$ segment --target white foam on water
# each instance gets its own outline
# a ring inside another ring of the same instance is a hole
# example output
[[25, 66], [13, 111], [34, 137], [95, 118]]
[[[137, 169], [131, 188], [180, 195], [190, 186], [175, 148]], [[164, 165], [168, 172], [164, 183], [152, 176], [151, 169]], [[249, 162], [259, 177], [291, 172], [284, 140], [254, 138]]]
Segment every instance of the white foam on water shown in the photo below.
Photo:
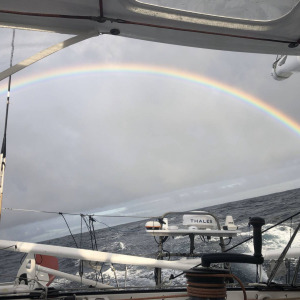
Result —
[[[262, 234], [263, 239], [262, 246], [262, 251], [263, 253], [269, 250], [273, 250], [282, 249], [286, 246], [294, 232], [294, 230], [291, 226], [285, 225], [279, 225], [275, 227]], [[292, 244], [292, 247], [300, 247], [300, 233], [298, 232]], [[244, 244], [249, 248], [250, 252], [254, 253], [253, 243], [252, 239]], [[240, 235], [244, 237], [246, 239], [247, 237], [252, 235], [252, 233], [246, 232], [242, 232]], [[274, 225], [272, 224], [266, 224], [263, 228], [268, 228]]]
[[56, 288], [61, 288], [69, 286], [71, 282], [68, 280], [64, 278], [59, 278], [57, 276], [51, 284], [51, 287]]
[[[294, 232], [294, 229], [289, 226], [285, 225], [280, 225], [276, 227], [263, 234], [263, 250], [283, 249], [289, 241], [292, 236]], [[292, 247], [300, 247], [300, 233], [298, 232], [292, 244]], [[266, 227], [268, 227], [272, 225], [273, 224], [267, 224]]]

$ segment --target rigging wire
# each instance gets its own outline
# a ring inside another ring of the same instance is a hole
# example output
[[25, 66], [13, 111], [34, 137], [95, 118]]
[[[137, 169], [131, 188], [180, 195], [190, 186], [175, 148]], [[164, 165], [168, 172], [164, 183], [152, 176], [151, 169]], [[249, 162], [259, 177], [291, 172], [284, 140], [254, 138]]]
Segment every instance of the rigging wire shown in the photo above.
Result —
[[95, 214], [91, 214], [75, 213], [65, 212], [47, 211], [39, 210], [15, 208], [10, 208], [4, 207], [3, 210], [17, 211], [26, 212], [42, 213], [51, 214], [55, 214], [59, 215], [60, 214], [76, 216], [89, 216], [89, 215], [97, 217], [122, 218], [126, 218], [145, 219], [156, 219], [159, 217], [155, 216], [141, 216], [121, 215], [115, 215]]
[[99, 223], [104, 225], [105, 226], [111, 231], [115, 231], [117, 233], [131, 233], [135, 230], [134, 229], [128, 230], [123, 230], [117, 229], [103, 222], [96, 219], [94, 220]]
[[62, 216], [66, 224], [71, 236], [72, 236], [72, 237], [77, 248], [78, 248], [78, 246], [74, 236], [73, 235], [66, 219], [64, 216], [64, 214], [60, 212], [59, 214]]
[[[93, 250], [97, 250], [98, 252], [98, 248], [96, 234], [95, 230], [94, 225], [93, 223], [97, 221], [97, 220], [90, 215], [88, 216], [82, 215], [81, 218], [85, 223], [89, 233], [91, 241], [91, 246]], [[105, 263], [103, 261], [99, 269], [99, 273], [101, 280], [102, 284], [104, 281], [102, 270], [104, 266]], [[96, 269], [95, 268], [96, 281], [98, 281], [98, 274]], [[89, 218], [89, 222], [88, 224], [85, 218], [87, 217]]]
[[82, 214], [81, 217], [81, 222], [80, 237], [80, 249], [82, 246], [82, 241], [83, 229], [83, 225], [82, 220], [83, 222]]
[[[81, 259], [79, 262], [79, 275], [81, 278], [81, 282], [82, 280], [84, 271], [83, 268], [83, 262]], [[82, 224], [83, 226], [82, 221], [82, 217], [81, 217], [80, 238], [80, 248], [82, 248]], [[81, 283], [82, 285], [82, 282]]]
[[94, 222], [97, 221], [91, 216], [89, 216], [89, 222], [91, 230], [91, 233], [93, 238], [95, 249], [96, 250], [98, 250], [97, 240], [94, 226]]
[[[91, 245], [92, 250], [98, 250], [97, 242], [96, 239], [95, 230], [93, 225], [93, 221], [94, 223], [95, 219], [93, 219], [91, 215], [87, 215], [89, 216], [82, 216], [82, 220], [83, 219], [85, 223], [87, 228], [90, 235]], [[88, 221], [87, 222], [86, 217], [88, 217]]]
[[[3, 192], [4, 177], [4, 173], [6, 166], [6, 142], [7, 132], [8, 116], [10, 100], [11, 82], [11, 75], [10, 75], [8, 80], [7, 99], [6, 107], [5, 122], [3, 140], [1, 149], [1, 153], [0, 180], [0, 221], [1, 219], [2, 206]], [[13, 29], [12, 40], [11, 45], [10, 66], [11, 68], [12, 66], [13, 59], [14, 53], [14, 49], [15, 33], [15, 29]]]
[[[153, 217], [147, 216], [140, 216], [120, 215], [114, 215], [94, 214], [73, 213], [65, 212], [46, 211], [40, 210], [24, 209], [10, 208], [4, 207], [3, 210], [13, 211], [26, 212], [41, 213], [52, 214], [61, 215], [80, 216], [82, 221], [83, 219], [84, 221], [84, 217], [93, 217], [94, 220], [99, 223], [104, 225], [105, 226], [110, 230], [117, 232], [121, 232], [123, 233], [128, 232], [132, 232], [132, 230], [120, 230], [110, 226], [104, 222], [97, 220], [95, 217], [119, 218], [123, 218], [144, 219], [156, 219], [159, 217], [151, 216]], [[88, 230], [90, 232], [89, 226], [85, 223]], [[82, 223], [81, 225], [81, 232], [82, 230]]]
[[[300, 211], [294, 214], [295, 215], [290, 216], [287, 218], [267, 228], [261, 232], [262, 234], [281, 224], [300, 214]], [[235, 245], [230, 248], [225, 250], [224, 252], [227, 252], [231, 250], [248, 241], [254, 238], [252, 237], [254, 236], [250, 236], [250, 237]]]
[[[269, 227], [261, 232], [262, 234], [281, 224], [291, 219], [291, 220], [296, 216], [300, 214], [300, 211], [293, 215]], [[253, 236], [252, 236], [248, 238], [235, 245], [230, 248], [227, 249], [223, 252], [227, 252], [243, 244], [252, 239], [253, 239]], [[182, 272], [175, 276], [171, 276], [170, 279], [172, 279], [172, 280], [185, 274], [186, 273]], [[202, 265], [202, 263], [196, 265], [192, 268], [194, 268], [198, 267]]]
[[[91, 246], [92, 250], [94, 250], [98, 251], [98, 248], [96, 234], [94, 226], [94, 224], [93, 224], [96, 220], [90, 215], [87, 216], [82, 214], [81, 217], [81, 225], [83, 220], [88, 230], [90, 237], [91, 242]], [[104, 282], [102, 270], [104, 265], [104, 262], [102, 262], [100, 269], [99, 267], [99, 272], [102, 283]], [[95, 268], [96, 281], [100, 281], [98, 279], [98, 274], [96, 269]], [[86, 217], [88, 217], [88, 221], [90, 222], [87, 222]], [[82, 236], [82, 232], [81, 230], [81, 234]]]

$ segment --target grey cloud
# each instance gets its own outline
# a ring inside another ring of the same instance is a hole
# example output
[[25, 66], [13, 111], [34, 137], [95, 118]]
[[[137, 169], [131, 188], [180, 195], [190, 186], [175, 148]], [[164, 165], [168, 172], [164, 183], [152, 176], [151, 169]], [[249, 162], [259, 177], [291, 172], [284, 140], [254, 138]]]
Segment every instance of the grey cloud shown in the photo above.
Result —
[[[290, 182], [299, 177], [298, 165], [300, 140], [299, 136], [284, 125], [242, 101], [211, 88], [177, 79], [148, 74], [137, 74], [113, 72], [72, 76], [31, 84], [12, 93], [9, 124], [7, 168], [5, 181], [4, 206], [11, 207], [56, 211], [81, 212], [106, 209], [111, 206], [134, 207], [133, 202], [143, 205], [158, 198], [167, 203], [180, 198], [176, 191], [189, 195], [185, 202], [191, 208], [198, 208], [218, 199], [232, 200], [231, 195], [247, 195], [247, 191], [264, 188], [268, 191], [276, 190], [275, 185], [290, 187]], [[295, 78], [283, 84], [274, 81], [269, 75], [273, 57], [265, 55], [241, 54], [213, 51], [153, 43], [115, 37], [101, 36], [64, 50], [25, 70], [13, 77], [13, 81], [40, 72], [86, 64], [119, 63], [151, 64], [192, 72], [215, 79], [254, 95], [299, 120], [299, 101], [295, 101], [298, 84]], [[16, 60], [32, 54], [43, 45], [49, 46], [64, 37], [37, 33], [17, 32]], [[19, 213], [17, 218], [3, 217], [2, 228], [40, 220], [51, 216], [23, 214]], [[8, 53], [10, 36], [8, 30], [2, 29], [0, 33], [5, 47]], [[1, 121], [4, 116], [5, 96], [1, 98]], [[183, 209], [181, 201], [175, 201], [174, 208]], [[28, 40], [33, 40], [33, 48], [28, 49]], [[1, 65], [8, 64], [1, 58]]]

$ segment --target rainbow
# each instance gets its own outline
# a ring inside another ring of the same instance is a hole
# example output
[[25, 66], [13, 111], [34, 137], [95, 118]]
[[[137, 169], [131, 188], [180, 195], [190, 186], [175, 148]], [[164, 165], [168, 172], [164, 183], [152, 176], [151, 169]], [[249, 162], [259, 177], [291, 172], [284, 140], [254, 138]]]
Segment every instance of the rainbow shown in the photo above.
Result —
[[[300, 136], [300, 125], [290, 117], [258, 98], [243, 91], [209, 78], [193, 73], [175, 69], [149, 65], [131, 64], [100, 64], [98, 65], [81, 65], [68, 68], [56, 69], [48, 71], [44, 73], [40, 73], [23, 78], [21, 77], [13, 81], [13, 86], [12, 91], [18, 90], [26, 86], [60, 78], [90, 74], [107, 73], [116, 73], [114, 72], [124, 73], [145, 74], [159, 76], [164, 76], [178, 80], [181, 80], [193, 83], [225, 93], [265, 113], [289, 128]], [[6, 87], [4, 82], [0, 86], [0, 95], [6, 93]]]

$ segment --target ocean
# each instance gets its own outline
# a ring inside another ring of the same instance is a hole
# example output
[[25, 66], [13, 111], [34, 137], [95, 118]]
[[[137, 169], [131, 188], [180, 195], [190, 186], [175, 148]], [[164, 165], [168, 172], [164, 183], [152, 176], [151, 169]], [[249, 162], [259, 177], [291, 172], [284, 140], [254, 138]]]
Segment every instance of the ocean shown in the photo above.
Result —
[[[268, 228], [282, 220], [296, 214], [300, 211], [300, 188], [279, 193], [202, 208], [195, 207], [195, 210], [205, 210], [218, 217], [222, 226], [227, 215], [231, 215], [241, 233], [231, 240], [225, 239], [226, 249], [240, 243], [252, 235], [252, 230], [248, 225], [249, 217], [263, 217], [266, 223], [262, 230]], [[145, 231], [145, 220], [134, 222], [95, 231], [95, 240], [99, 251], [133, 255], [156, 258], [158, 248], [157, 241]], [[85, 277], [94, 280], [100, 280], [107, 284], [131, 287], [141, 286], [154, 287], [154, 273], [152, 269], [133, 266], [113, 265], [103, 265], [101, 272], [84, 267], [83, 272]], [[284, 248], [300, 220], [300, 214], [263, 234], [263, 251]], [[8, 282], [14, 280], [24, 255], [3, 250], [0, 254], [0, 282]], [[167, 240], [164, 244], [164, 252], [169, 260], [168, 253], [179, 252], [189, 252], [189, 237], [175, 237]], [[257, 273], [255, 265], [233, 264], [231, 270], [244, 282], [255, 282]], [[217, 238], [206, 239], [195, 237], [195, 252], [220, 252], [219, 242]], [[185, 284], [185, 279], [182, 275], [170, 281], [170, 276], [176, 277], [181, 272], [173, 270], [162, 270], [163, 284], [169, 286]], [[78, 275], [80, 264], [78, 260], [64, 259], [59, 259], [59, 270], [65, 272]], [[42, 242], [46, 244], [69, 247], [76, 247], [73, 237], [69, 235], [64, 237]], [[291, 266], [291, 271], [282, 268], [280, 275], [274, 280], [283, 283], [291, 280], [293, 271], [296, 261], [292, 259], [283, 263]], [[81, 235], [79, 234], [74, 235], [77, 244], [86, 249], [92, 249], [90, 233], [86, 232]], [[57, 288], [66, 288], [79, 287], [79, 284], [70, 282], [66, 279], [56, 278], [52, 285]], [[248, 241], [233, 249], [237, 253], [253, 253], [253, 246], [252, 241]], [[169, 219], [169, 225], [182, 223], [182, 218], [174, 216]], [[267, 280], [270, 264], [266, 263], [263, 268], [263, 280]], [[292, 247], [300, 247], [300, 236], [298, 233]], [[101, 222], [106, 222], [99, 217], [96, 219]]]

